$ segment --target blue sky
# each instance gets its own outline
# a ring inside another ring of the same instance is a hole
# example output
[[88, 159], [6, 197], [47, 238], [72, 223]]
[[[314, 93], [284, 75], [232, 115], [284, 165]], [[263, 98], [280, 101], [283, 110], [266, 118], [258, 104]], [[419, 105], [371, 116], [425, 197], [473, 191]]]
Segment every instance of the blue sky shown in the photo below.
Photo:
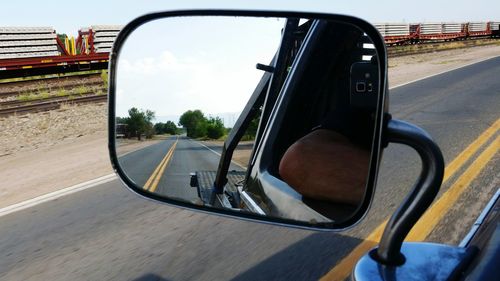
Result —
[[484, 21], [491, 20], [500, 21], [500, 1], [496, 0], [475, 1], [463, 0], [427, 1], [386, 1], [382, 0], [374, 1], [335, 1], [263, 0], [242, 1], [238, 0], [224, 1], [217, 0], [203, 1], [178, 0], [174, 1], [158, 1], [120, 0], [108, 1], [104, 0], [96, 1], [92, 0], [78, 1], [33, 0], [29, 1], [17, 0], [2, 1], [0, 12], [0, 26], [52, 26], [60, 33], [65, 33], [76, 35], [78, 28], [95, 24], [124, 24], [141, 14], [153, 11], [196, 8], [234, 8], [297, 10], [315, 11], [348, 14], [357, 16], [372, 22], [398, 22], [402, 21], [411, 22], [436, 21]]

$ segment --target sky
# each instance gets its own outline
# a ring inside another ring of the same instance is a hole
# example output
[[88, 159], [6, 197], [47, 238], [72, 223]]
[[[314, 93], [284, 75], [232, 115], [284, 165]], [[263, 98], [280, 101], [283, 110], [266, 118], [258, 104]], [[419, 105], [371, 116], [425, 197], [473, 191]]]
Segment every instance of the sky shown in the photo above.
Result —
[[[117, 92], [116, 111], [119, 116], [126, 116], [128, 109], [133, 107], [155, 111], [158, 122], [172, 121], [177, 123], [178, 117], [187, 111], [199, 109], [208, 116], [221, 118], [227, 127], [232, 127], [264, 72], [255, 68], [256, 63], [268, 64], [279, 46], [284, 19], [268, 18], [205, 17], [182, 17], [178, 18], [167, 18], [146, 23], [134, 31], [124, 44], [119, 54], [117, 73]], [[147, 40], [150, 44], [143, 44]]]
[[[257, 23], [258, 28], [248, 29], [248, 24], [241, 21], [234, 22], [230, 25], [207, 21], [197, 24], [192, 21], [182, 22], [171, 19], [158, 23], [151, 23], [137, 30], [127, 41], [120, 57], [118, 76], [118, 114], [124, 116], [128, 108], [134, 106], [155, 111], [159, 117], [157, 121], [175, 120], [186, 109], [201, 109], [208, 114], [221, 116], [228, 127], [233, 124], [263, 72], [255, 69], [255, 62], [268, 63], [277, 48], [282, 22], [275, 21], [252, 22], [253, 27]], [[426, 22], [500, 21], [500, 1], [477, 1], [472, 6], [470, 0], [420, 1], [372, 1], [364, 3], [360, 1], [338, 1], [258, 0], [246, 1], [234, 0], [188, 1], [140, 1], [136, 0], [104, 1], [87, 0], [81, 3], [49, 0], [41, 1], [18, 1], [4, 1], [0, 10], [0, 26], [51, 26], [59, 33], [76, 36], [79, 28], [92, 25], [119, 24], [123, 25], [137, 17], [149, 12], [185, 9], [236, 9], [313, 11], [353, 15], [371, 22]], [[220, 30], [218, 38], [202, 37], [215, 29]], [[141, 44], [148, 39], [152, 44]], [[220, 45], [229, 46], [221, 51]]]

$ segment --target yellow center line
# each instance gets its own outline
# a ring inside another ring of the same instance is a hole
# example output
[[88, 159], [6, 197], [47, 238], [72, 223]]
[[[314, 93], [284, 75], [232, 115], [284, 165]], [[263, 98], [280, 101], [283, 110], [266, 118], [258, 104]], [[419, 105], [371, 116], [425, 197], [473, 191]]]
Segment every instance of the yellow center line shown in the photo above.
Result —
[[443, 183], [447, 181], [470, 157], [476, 153], [478, 149], [492, 137], [500, 128], [500, 117], [495, 123], [484, 132], [450, 163], [446, 167], [443, 179]]
[[168, 155], [161, 168], [160, 169], [159, 173], [157, 174], [155, 179], [152, 184], [149, 190], [151, 192], [155, 192], [159, 182], [163, 174], [165, 169], [172, 157], [176, 146], [178, 141], [177, 139], [176, 141], [172, 146], [167, 154]]
[[173, 149], [171, 148], [175, 146], [178, 140], [178, 137], [175, 142], [172, 146], [168, 151], [164, 158], [161, 160], [159, 164], [149, 178], [143, 188], [147, 190], [149, 190], [151, 187], [155, 179], [158, 175], [160, 172], [162, 166], [163, 168], [165, 161], [166, 163], [169, 158], [169, 156], [172, 150]]
[[405, 240], [412, 241], [420, 241], [425, 239], [444, 216], [449, 208], [454, 205], [461, 195], [498, 151], [500, 147], [500, 137], [497, 137], [478, 157], [473, 163], [457, 180], [432, 206], [420, 219], [415, 225]]
[[[471, 165], [457, 181], [454, 185], [447, 190], [436, 203], [432, 205], [409, 234], [407, 240], [423, 240], [444, 215], [446, 210], [457, 200], [460, 195], [484, 167], [497, 151], [499, 146], [498, 136], [494, 141]], [[334, 268], [321, 278], [321, 280], [344, 280], [349, 276], [355, 263], [368, 251], [377, 245], [381, 238], [384, 229], [389, 219], [386, 219], [355, 248], [337, 264]], [[478, 150], [481, 147], [497, 132], [500, 127], [500, 118], [496, 122], [485, 131], [450, 163], [446, 168], [443, 180], [443, 184], [457, 172]], [[422, 234], [416, 234], [417, 232]]]
[[171, 150], [169, 150], [162, 160], [160, 162], [144, 186], [144, 189], [149, 189], [149, 188], [156, 177], [161, 167], [168, 157], [169, 151]]

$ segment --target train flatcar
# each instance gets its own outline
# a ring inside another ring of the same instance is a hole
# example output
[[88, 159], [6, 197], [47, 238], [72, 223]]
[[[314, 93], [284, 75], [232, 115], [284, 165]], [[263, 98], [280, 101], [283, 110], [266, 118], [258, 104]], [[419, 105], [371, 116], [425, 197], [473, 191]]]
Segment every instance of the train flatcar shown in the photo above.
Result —
[[499, 37], [499, 28], [500, 22], [491, 22], [467, 22], [463, 23], [449, 22], [416, 23], [412, 24], [402, 23], [378, 23], [374, 24], [384, 38], [386, 43], [390, 46], [395, 45], [416, 44], [420, 43], [446, 41], [473, 39], [485, 37]]
[[0, 27], [0, 78], [7, 78], [70, 72], [92, 70], [106, 69], [108, 64], [109, 53], [114, 40], [122, 26], [112, 25], [100, 25], [81, 29], [76, 40], [65, 35], [57, 34], [54, 28], [50, 27]]
[[[51, 27], [0, 27], [0, 78], [7, 78], [91, 70], [107, 69], [108, 63], [108, 57], [113, 43], [122, 26], [118, 25], [94, 25], [79, 29], [77, 39], [56, 33], [55, 29]], [[489, 22], [462, 22], [406, 23], [378, 23], [374, 24], [384, 38], [388, 46], [424, 43], [432, 42], [473, 39], [478, 38], [500, 38], [500, 22], [491, 21]]]

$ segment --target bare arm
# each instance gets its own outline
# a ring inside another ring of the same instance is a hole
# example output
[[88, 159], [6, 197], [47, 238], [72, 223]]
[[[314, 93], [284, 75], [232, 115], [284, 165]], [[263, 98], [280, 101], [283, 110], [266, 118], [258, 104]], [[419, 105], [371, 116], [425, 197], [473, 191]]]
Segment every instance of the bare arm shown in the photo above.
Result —
[[279, 172], [284, 181], [305, 197], [320, 200], [357, 205], [362, 199], [365, 189], [369, 166], [370, 152], [369, 150], [351, 144], [347, 138], [333, 131], [325, 129], [319, 129], [312, 132], [300, 139], [288, 148], [280, 162], [279, 168]]

